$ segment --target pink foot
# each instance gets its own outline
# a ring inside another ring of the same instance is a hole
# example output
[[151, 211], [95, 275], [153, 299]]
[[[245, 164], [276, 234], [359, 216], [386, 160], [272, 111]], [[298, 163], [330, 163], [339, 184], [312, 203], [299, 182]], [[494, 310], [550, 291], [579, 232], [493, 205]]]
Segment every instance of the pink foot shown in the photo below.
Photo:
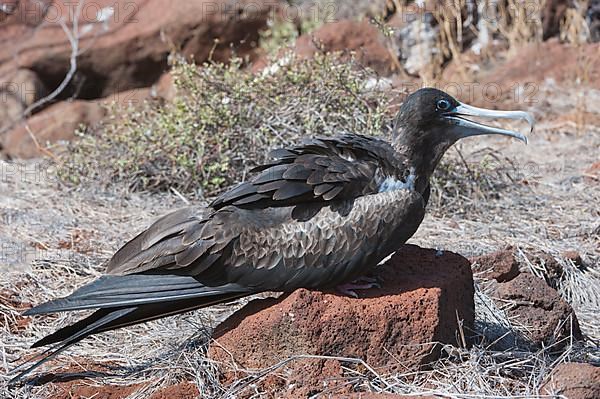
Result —
[[360, 283], [375, 283], [379, 286], [376, 288], [381, 288], [379, 285], [382, 280], [380, 278], [364, 276], [361, 276], [351, 282], [355, 284]]
[[366, 277], [362, 277], [349, 283], [339, 285], [336, 287], [336, 291], [341, 294], [357, 298], [359, 297], [355, 290], [364, 290], [374, 288], [382, 288], [375, 278]]

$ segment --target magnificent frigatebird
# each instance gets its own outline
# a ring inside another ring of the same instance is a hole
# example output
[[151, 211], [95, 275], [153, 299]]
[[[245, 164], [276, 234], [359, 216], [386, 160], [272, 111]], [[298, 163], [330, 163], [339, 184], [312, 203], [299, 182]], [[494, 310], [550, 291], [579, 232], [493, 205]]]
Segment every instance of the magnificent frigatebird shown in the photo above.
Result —
[[530, 114], [518, 111], [492, 111], [462, 104], [451, 96], [437, 89], [425, 88], [412, 93], [403, 103], [395, 120], [391, 143], [376, 138], [353, 134], [330, 138], [311, 139], [300, 145], [272, 151], [273, 162], [257, 167], [255, 176], [222, 194], [206, 208], [189, 208], [176, 211], [161, 218], [117, 251], [108, 263], [106, 275], [66, 296], [29, 309], [25, 316], [86, 309], [97, 309], [95, 313], [34, 343], [33, 347], [56, 344], [40, 355], [41, 359], [17, 376], [16, 380], [75, 343], [94, 334], [204, 307], [264, 291], [292, 291], [298, 288], [330, 288], [338, 286], [347, 293], [366, 285], [352, 283], [397, 249], [414, 234], [423, 219], [429, 196], [429, 179], [445, 151], [460, 138], [494, 133], [528, 141], [521, 133], [488, 126], [466, 119], [470, 116], [527, 120], [532, 128], [534, 123]]

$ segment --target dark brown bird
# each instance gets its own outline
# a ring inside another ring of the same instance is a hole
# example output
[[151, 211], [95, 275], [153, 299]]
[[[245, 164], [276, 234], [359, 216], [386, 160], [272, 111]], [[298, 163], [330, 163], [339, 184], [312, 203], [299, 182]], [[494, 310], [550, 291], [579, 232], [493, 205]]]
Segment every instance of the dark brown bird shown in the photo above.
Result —
[[429, 195], [429, 179], [445, 151], [460, 138], [485, 134], [500, 134], [514, 137], [526, 142], [526, 137], [519, 133], [487, 126], [465, 119], [466, 116], [524, 119], [533, 127], [533, 119], [527, 113], [516, 111], [492, 111], [468, 106], [439, 90], [428, 88], [412, 93], [402, 105], [396, 119], [391, 143], [375, 138], [352, 134], [331, 138], [312, 139], [298, 146], [273, 151], [271, 163], [256, 168], [254, 177], [222, 194], [208, 208], [188, 208], [166, 215], [121, 248], [108, 263], [106, 275], [66, 297], [42, 304], [24, 313], [30, 315], [87, 309], [98, 309], [92, 315], [72, 325], [60, 329], [35, 343], [33, 347], [56, 344], [41, 355], [42, 359], [16, 376], [17, 380], [71, 345], [90, 335], [204, 307], [264, 291], [291, 291], [301, 287], [322, 289], [340, 286], [344, 292], [351, 293], [353, 288], [365, 288], [350, 283], [364, 274], [397, 249], [414, 234], [423, 219]]

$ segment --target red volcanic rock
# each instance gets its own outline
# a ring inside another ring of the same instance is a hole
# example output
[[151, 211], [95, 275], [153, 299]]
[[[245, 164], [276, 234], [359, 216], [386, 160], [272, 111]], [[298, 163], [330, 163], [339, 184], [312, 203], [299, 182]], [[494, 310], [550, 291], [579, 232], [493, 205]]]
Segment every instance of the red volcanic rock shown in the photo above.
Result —
[[318, 52], [332, 52], [337, 51], [354, 52], [357, 58], [362, 64], [371, 68], [380, 74], [388, 75], [396, 69], [397, 63], [384, 43], [382, 35], [377, 28], [366, 20], [360, 21], [343, 20], [326, 24], [312, 33], [303, 35], [298, 38], [295, 45], [295, 52], [302, 58], [309, 58]]
[[[59, 102], [30, 117], [27, 121], [27, 125], [21, 122], [0, 136], [0, 142], [3, 153], [12, 158], [30, 158], [42, 155], [40, 148], [44, 148], [48, 145], [61, 141], [71, 141], [74, 137], [74, 132], [82, 125], [91, 126], [100, 122], [105, 115], [106, 107], [112, 104], [122, 107], [137, 106], [144, 101], [152, 98], [151, 90], [147, 88], [139, 88], [113, 94], [102, 99], [91, 101], [80, 100]], [[37, 145], [32, 137], [32, 133], [35, 137]], [[31, 132], [27, 131], [27, 126]]]
[[[460, 342], [457, 318], [462, 319], [466, 330], [472, 328], [474, 319], [473, 280], [469, 261], [461, 256], [450, 252], [437, 256], [435, 250], [406, 245], [384, 265], [377, 268], [377, 276], [383, 280], [383, 288], [362, 291], [357, 299], [330, 293], [300, 289], [284, 297], [254, 300], [217, 327], [214, 335], [215, 341], [209, 349], [209, 357], [224, 364], [225, 380], [234, 380], [234, 376], [227, 372], [227, 365], [235, 363], [244, 368], [265, 368], [296, 355], [322, 355], [348, 357], [361, 359], [371, 366], [387, 372], [417, 368], [439, 357], [439, 343], [456, 344]], [[318, 359], [317, 364], [307, 365], [310, 360], [303, 359], [290, 362], [280, 368], [288, 377], [281, 382], [281, 388], [291, 385], [302, 390], [295, 393], [318, 392], [325, 388], [323, 383], [344, 376], [338, 360], [333, 359], [329, 365]], [[325, 381], [323, 375], [330, 376]]]
[[[171, 4], [158, 0], [137, 0], [121, 2], [110, 0], [98, 0], [84, 3], [78, 18], [79, 52], [77, 59], [77, 73], [71, 86], [61, 98], [68, 98], [76, 88], [80, 98], [88, 99], [103, 97], [115, 92], [141, 87], [147, 87], [154, 83], [167, 68], [167, 56], [172, 50], [176, 50], [200, 63], [208, 60], [227, 61], [233, 53], [242, 56], [251, 56], [255, 49], [259, 30], [266, 26], [266, 20], [275, 2], [248, 0], [232, 2], [222, 0], [180, 1]], [[57, 87], [69, 70], [72, 47], [63, 28], [73, 29], [73, 22], [79, 2], [62, 0], [46, 1], [23, 1], [18, 3], [16, 9], [0, 23], [0, 75], [5, 75], [19, 68], [27, 68], [35, 71], [50, 90]]]
[[[553, 81], [560, 87], [573, 87], [574, 83], [580, 81], [582, 86], [590, 90], [600, 90], [600, 64], [597, 60], [600, 49], [600, 43], [589, 43], [578, 46], [566, 44], [554, 38], [543, 42], [525, 45], [519, 48], [502, 62], [487, 63], [480, 57], [466, 51], [460, 62], [477, 66], [478, 71], [471, 74], [470, 81], [475, 83], [467, 89], [458, 90], [458, 98], [471, 103], [488, 108], [500, 108], [511, 109], [526, 104], [545, 101], [539, 87]], [[443, 71], [443, 81], [449, 83], [463, 80], [460, 63], [453, 59]], [[555, 115], [553, 119], [568, 121], [574, 121], [577, 111], [572, 106], [561, 115]], [[596, 117], [594, 113], [587, 111], [586, 116], [592, 123]], [[515, 93], [515, 87], [519, 87], [521, 92]], [[467, 60], [473, 58], [472, 62]]]
[[556, 367], [541, 388], [539, 393], [549, 395], [563, 395], [560, 397], [565, 397], [571, 399], [595, 399], [600, 398], [600, 367], [596, 367], [592, 365], [583, 363], [563, 363]]
[[576, 266], [583, 266], [584, 263], [582, 258], [578, 251], [576, 250], [570, 249], [572, 250], [567, 250], [561, 253], [560, 256], [566, 260], [570, 261]]
[[[90, 125], [98, 122], [104, 115], [104, 110], [98, 102], [78, 100], [71, 102], [61, 102], [51, 106], [27, 120], [27, 124], [21, 123], [0, 137], [2, 152], [12, 158], [29, 158], [43, 155], [39, 148], [45, 148], [48, 143], [52, 143], [62, 140], [69, 140], [73, 138], [75, 130], [82, 124]], [[32, 139], [32, 134], [37, 142]]]
[[565, 83], [572, 84], [581, 72], [581, 67], [577, 64], [586, 61], [582, 59], [582, 54], [590, 56], [589, 67], [586, 71], [588, 81], [585, 87], [600, 89], [600, 65], [592, 60], [592, 55], [600, 53], [600, 43], [587, 44], [580, 48], [576, 46], [561, 43], [557, 40], [553, 39], [545, 42], [525, 46], [503, 64], [496, 67], [487, 74], [485, 82], [501, 82], [500, 84], [507, 86], [516, 82], [523, 82], [540, 83], [549, 78], [553, 79], [558, 83]]
[[600, 182], [600, 161], [596, 161], [598, 162], [595, 162], [585, 171], [584, 178], [587, 182], [593, 183], [597, 183]]
[[474, 273], [479, 277], [486, 279], [493, 279], [499, 282], [503, 282], [511, 280], [519, 274], [518, 263], [511, 249], [506, 249], [476, 257], [471, 259]]
[[197, 386], [191, 382], [185, 381], [180, 383], [166, 387], [155, 393], [149, 399], [195, 399], [201, 397]]
[[398, 394], [376, 393], [355, 393], [348, 395], [337, 395], [329, 396], [329, 399], [401, 399], [441, 399], [441, 396], [433, 396], [425, 395], [427, 396], [415, 395], [402, 395]]
[[[233, 2], [222, 0], [182, 1], [172, 4], [156, 0], [139, 0], [120, 2], [105, 0], [86, 2], [59, 0], [24, 0], [19, 2], [0, 3], [3, 11], [0, 20], [0, 94], [3, 100], [0, 104], [0, 141], [4, 155], [11, 157], [25, 157], [38, 156], [39, 152], [24, 124], [18, 125], [24, 111], [29, 104], [57, 88], [70, 72], [74, 46], [64, 29], [69, 31], [77, 43], [76, 69], [69, 83], [53, 100], [76, 98], [90, 100], [127, 94], [137, 102], [148, 95], [137, 92], [156, 83], [167, 68], [169, 53], [175, 50], [198, 63], [208, 60], [227, 61], [233, 55], [252, 58], [260, 30], [265, 26], [270, 10], [276, 6], [276, 2], [245, 0]], [[88, 124], [96, 121], [100, 112], [98, 103], [75, 101], [71, 103], [55, 105], [35, 115], [28, 121], [40, 143], [72, 138], [74, 129], [81, 123]], [[172, 95], [167, 82], [160, 82], [155, 97], [167, 98]], [[84, 4], [79, 10], [77, 4]]]
[[541, 279], [529, 273], [522, 273], [508, 282], [497, 284], [496, 295], [503, 306], [510, 305], [506, 311], [509, 319], [516, 321], [527, 338], [533, 343], [539, 345], [544, 344], [548, 345], [567, 337], [572, 331], [574, 338], [581, 339], [581, 333], [576, 316], [571, 306], [561, 298], [557, 291], [550, 287]]
[[47, 90], [42, 82], [35, 72], [27, 69], [19, 69], [10, 74], [0, 77], [0, 92], [2, 96], [0, 100], [4, 100], [4, 96], [11, 96], [17, 99], [25, 106], [29, 106], [47, 94]]
[[37, 75], [33, 71], [26, 69], [19, 69], [7, 74], [0, 76], [0, 134], [5, 132], [21, 119], [24, 111], [30, 105], [46, 94], [46, 90], [43, 84]]
[[526, 253], [526, 256], [531, 263], [540, 269], [544, 271], [543, 273], [547, 283], [552, 287], [556, 287], [556, 285], [563, 277], [565, 271], [564, 271], [563, 267], [559, 262], [552, 254], [541, 251], [537, 251], [532, 253]]

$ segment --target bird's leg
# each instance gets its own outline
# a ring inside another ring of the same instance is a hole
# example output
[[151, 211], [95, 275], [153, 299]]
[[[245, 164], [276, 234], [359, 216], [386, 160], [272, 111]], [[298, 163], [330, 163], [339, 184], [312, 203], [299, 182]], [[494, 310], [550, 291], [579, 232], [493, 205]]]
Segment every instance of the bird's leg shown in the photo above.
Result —
[[341, 294], [353, 297], [358, 299], [358, 295], [354, 290], [364, 290], [374, 288], [382, 288], [377, 278], [365, 276], [362, 276], [351, 282], [339, 285], [336, 287], [336, 291]]

